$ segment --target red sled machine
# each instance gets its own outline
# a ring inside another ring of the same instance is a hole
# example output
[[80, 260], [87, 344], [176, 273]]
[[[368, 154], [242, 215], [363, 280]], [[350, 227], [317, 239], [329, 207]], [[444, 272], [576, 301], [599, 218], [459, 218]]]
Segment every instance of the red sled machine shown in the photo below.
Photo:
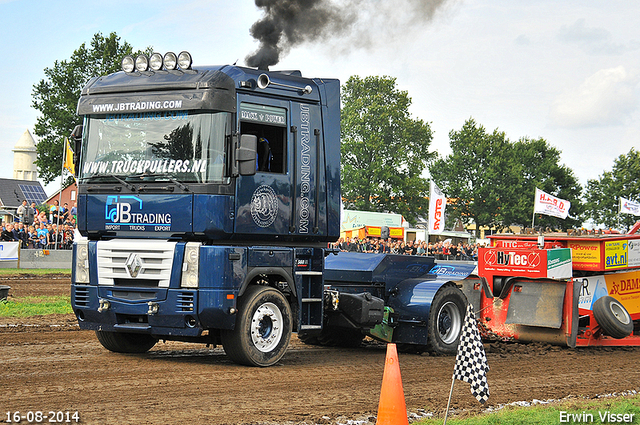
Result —
[[466, 296], [474, 306], [481, 329], [485, 335], [507, 340], [517, 340], [525, 342], [545, 342], [573, 347], [580, 346], [640, 346], [640, 235], [634, 233], [640, 228], [640, 222], [627, 234], [611, 234], [571, 235], [564, 233], [537, 235], [494, 235], [490, 237], [491, 247], [479, 249], [478, 270], [479, 281], [470, 277], [461, 282]]

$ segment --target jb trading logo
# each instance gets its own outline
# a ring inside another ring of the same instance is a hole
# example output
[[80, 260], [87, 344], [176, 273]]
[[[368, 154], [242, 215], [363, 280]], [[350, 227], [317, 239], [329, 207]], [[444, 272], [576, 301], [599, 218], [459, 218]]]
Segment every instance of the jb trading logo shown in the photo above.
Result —
[[130, 199], [138, 203], [140, 212], [142, 209], [142, 200], [135, 196], [108, 196], [105, 207], [105, 219], [111, 223], [128, 223], [132, 222], [131, 203], [122, 201], [126, 199]]
[[[167, 213], [143, 213], [143, 203], [141, 199], [135, 196], [129, 195], [123, 196], [108, 196], [105, 205], [105, 219], [108, 224], [133, 224], [141, 226], [169, 226], [171, 223], [171, 214]], [[141, 229], [133, 229], [136, 230], [143, 230]], [[158, 230], [165, 230], [163, 229], [155, 229]]]

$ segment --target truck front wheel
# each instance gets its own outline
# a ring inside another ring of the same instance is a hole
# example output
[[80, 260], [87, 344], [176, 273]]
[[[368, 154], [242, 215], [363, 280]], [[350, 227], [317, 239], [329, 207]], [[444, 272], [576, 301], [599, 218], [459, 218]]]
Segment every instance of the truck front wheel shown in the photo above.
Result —
[[227, 355], [235, 362], [243, 365], [264, 367], [273, 365], [283, 357], [291, 338], [292, 326], [291, 310], [288, 302], [281, 292], [273, 288], [262, 286], [252, 286], [247, 289], [245, 293], [238, 301], [238, 316], [236, 320], [236, 326], [234, 330], [226, 330], [222, 332], [222, 344]]
[[430, 308], [428, 327], [428, 339], [427, 348], [432, 352], [440, 354], [454, 354], [456, 353], [465, 313], [467, 301], [465, 296], [457, 287], [451, 286], [447, 286], [440, 289], [436, 294]]
[[107, 349], [113, 352], [124, 353], [144, 353], [150, 350], [156, 343], [158, 340], [150, 335], [145, 334], [125, 333], [101, 331], [95, 331], [98, 341]]

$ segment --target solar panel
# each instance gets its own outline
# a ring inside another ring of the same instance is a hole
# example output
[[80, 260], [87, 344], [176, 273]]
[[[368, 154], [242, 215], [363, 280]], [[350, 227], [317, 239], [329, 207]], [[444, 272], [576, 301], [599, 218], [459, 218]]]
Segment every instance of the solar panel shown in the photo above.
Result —
[[18, 184], [19, 187], [28, 203], [35, 202], [37, 206], [47, 200], [47, 196], [43, 189], [40, 185], [36, 185]]

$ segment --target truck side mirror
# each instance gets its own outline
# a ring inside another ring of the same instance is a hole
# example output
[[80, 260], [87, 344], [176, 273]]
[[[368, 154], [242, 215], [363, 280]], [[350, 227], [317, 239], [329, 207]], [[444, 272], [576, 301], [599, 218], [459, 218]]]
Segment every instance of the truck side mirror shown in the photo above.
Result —
[[236, 150], [236, 160], [238, 164], [238, 171], [240, 175], [253, 175], [256, 173], [257, 153], [257, 135], [242, 134], [240, 138], [239, 144]]
[[73, 143], [73, 147], [74, 155], [73, 161], [75, 173], [75, 177], [77, 177], [79, 170], [79, 165], [81, 150], [82, 143], [83, 125], [77, 125], [72, 132], [70, 137]]

